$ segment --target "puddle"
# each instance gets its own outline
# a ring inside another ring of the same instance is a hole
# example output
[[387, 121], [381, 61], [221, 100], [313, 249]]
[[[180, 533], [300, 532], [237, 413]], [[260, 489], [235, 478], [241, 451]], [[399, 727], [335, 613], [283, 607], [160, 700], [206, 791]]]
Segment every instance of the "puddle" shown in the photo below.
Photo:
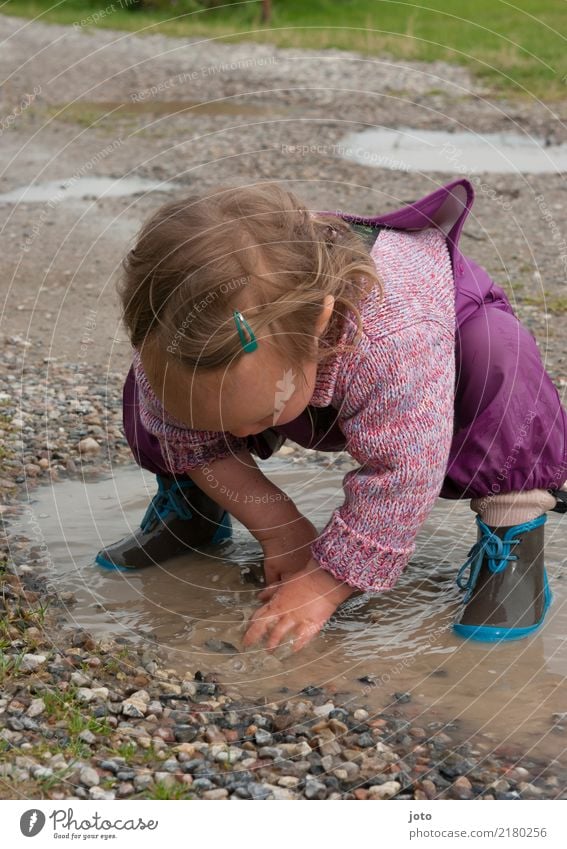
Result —
[[0, 201], [5, 203], [62, 201], [70, 199], [90, 200], [105, 197], [112, 197], [133, 195], [153, 191], [169, 191], [178, 187], [176, 183], [151, 180], [134, 176], [115, 179], [108, 177], [72, 177], [67, 179], [43, 182], [17, 188], [9, 192], [0, 194]]
[[59, 118], [67, 118], [84, 123], [88, 119], [89, 123], [98, 123], [107, 120], [114, 120], [118, 117], [148, 114], [155, 115], [205, 114], [212, 115], [264, 115], [283, 111], [279, 105], [276, 111], [270, 107], [246, 103], [240, 98], [208, 101], [139, 99], [124, 102], [112, 101], [75, 101], [69, 104], [55, 104], [50, 107], [50, 113]]
[[[552, 713], [567, 710], [567, 579], [563, 565], [567, 520], [552, 512], [546, 525], [547, 567], [554, 598], [544, 629], [530, 638], [497, 646], [461, 640], [450, 630], [462, 597], [453, 580], [477, 534], [468, 503], [439, 499], [419, 534], [416, 554], [393, 592], [371, 598], [363, 594], [347, 601], [310, 645], [295, 656], [282, 646], [273, 655], [259, 648], [240, 651], [246, 618], [255, 607], [262, 550], [245, 528], [233, 519], [234, 538], [138, 572], [113, 572], [93, 565], [96, 551], [135, 529], [156, 489], [154, 476], [134, 466], [118, 467], [114, 477], [91, 483], [70, 481], [36, 490], [29, 506], [43, 533], [52, 563], [50, 573], [59, 590], [73, 590], [78, 601], [68, 609], [75, 623], [97, 635], [110, 634], [159, 645], [171, 651], [171, 665], [193, 672], [198, 669], [217, 672], [221, 681], [235, 683], [247, 696], [282, 699], [309, 684], [330, 686], [344, 702], [352, 699], [377, 711], [392, 703], [392, 693], [410, 691], [413, 699], [403, 707], [417, 726], [432, 719], [459, 720], [460, 735], [481, 732], [496, 744], [506, 741], [522, 746], [532, 755], [555, 757], [560, 749], [565, 763], [566, 731], [553, 727]], [[334, 507], [343, 502], [342, 483], [344, 468], [294, 464], [284, 457], [257, 463], [287, 493], [321, 530]]]
[[469, 132], [455, 132], [435, 131], [406, 128], [392, 129], [369, 129], [347, 135], [337, 147], [339, 154], [345, 159], [364, 165], [393, 170], [417, 172], [434, 171], [454, 173], [555, 173], [567, 170], [567, 144], [547, 145], [544, 138], [508, 133], [489, 133], [482, 135]]

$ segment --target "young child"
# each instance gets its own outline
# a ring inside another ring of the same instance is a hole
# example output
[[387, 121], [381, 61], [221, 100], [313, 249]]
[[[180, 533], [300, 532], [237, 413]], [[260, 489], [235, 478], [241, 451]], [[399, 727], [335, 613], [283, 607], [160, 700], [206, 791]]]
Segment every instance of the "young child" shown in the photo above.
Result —
[[[369, 218], [329, 211], [311, 214], [294, 194], [275, 184], [222, 188], [210, 196], [185, 198], [165, 204], [146, 222], [126, 260], [120, 292], [134, 359], [124, 386], [124, 430], [138, 464], [157, 475], [158, 489], [136, 533], [99, 552], [96, 562], [107, 567], [133, 569], [160, 562], [201, 544], [218, 542], [231, 534], [230, 515], [242, 522], [262, 545], [266, 584], [243, 641], [248, 647], [265, 638], [269, 650], [288, 640], [297, 652], [318, 632], [340, 603], [356, 591], [384, 592], [393, 587], [415, 549], [414, 539], [437, 498], [471, 499], [479, 536], [456, 577], [465, 594], [455, 631], [463, 637], [484, 640], [517, 639], [539, 628], [552, 599], [544, 566], [543, 527], [548, 509], [563, 512], [562, 488], [567, 477], [566, 412], [544, 367], [534, 337], [519, 323], [503, 290], [459, 249], [459, 236], [474, 199], [471, 183], [462, 178], [393, 213]], [[262, 474], [252, 455], [268, 459], [286, 440], [324, 451], [347, 451], [361, 466], [344, 475], [344, 501], [320, 533], [279, 488]]]

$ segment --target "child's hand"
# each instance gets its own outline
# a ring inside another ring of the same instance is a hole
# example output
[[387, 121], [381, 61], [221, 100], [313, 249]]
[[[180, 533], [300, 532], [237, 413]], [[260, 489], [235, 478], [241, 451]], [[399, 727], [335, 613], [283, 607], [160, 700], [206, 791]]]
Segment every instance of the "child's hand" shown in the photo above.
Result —
[[281, 581], [303, 569], [311, 559], [311, 543], [317, 539], [318, 534], [313, 524], [306, 518], [302, 516], [278, 528], [278, 533], [261, 541], [264, 557], [264, 572], [267, 586], [269, 586]]
[[304, 568], [285, 579], [280, 583], [269, 586], [258, 593], [258, 597], [266, 603], [252, 615], [250, 625], [243, 639], [245, 648], [258, 642], [270, 631], [266, 647], [270, 650], [275, 649], [286, 635], [293, 637], [293, 652], [299, 651], [318, 633], [340, 603], [355, 592], [355, 588], [337, 580], [329, 573], [322, 569], [312, 558]]

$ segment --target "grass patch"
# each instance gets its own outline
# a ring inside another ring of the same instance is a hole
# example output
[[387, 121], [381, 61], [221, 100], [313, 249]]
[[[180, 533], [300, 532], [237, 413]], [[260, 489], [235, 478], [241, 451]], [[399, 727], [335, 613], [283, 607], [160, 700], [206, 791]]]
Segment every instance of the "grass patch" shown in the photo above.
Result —
[[[523, 97], [536, 96], [546, 100], [565, 99], [567, 91], [567, 53], [563, 39], [565, 6], [556, 0], [518, 0], [513, 4], [498, 0], [432, 0], [423, 5], [399, 0], [310, 0], [274, 0], [271, 23], [261, 24], [261, 2], [221, 3], [218, 7], [193, 0], [158, 0], [135, 7], [93, 0], [64, 0], [54, 6], [50, 0], [9, 0], [2, 7], [3, 13], [88, 29], [97, 27], [151, 34], [158, 32], [178, 37], [191, 36], [228, 42], [245, 41], [269, 42], [280, 47], [354, 50], [369, 56], [389, 54], [398, 59], [432, 61], [441, 59], [468, 67], [496, 93]], [[379, 76], [380, 68], [374, 67], [371, 72]]]
[[567, 313], [567, 296], [551, 296], [547, 297], [543, 296], [523, 296], [521, 299], [521, 304], [541, 307], [545, 312], [561, 316]]
[[144, 798], [154, 800], [171, 800], [192, 799], [196, 798], [195, 793], [191, 791], [190, 787], [185, 786], [179, 783], [168, 785], [162, 782], [157, 782], [144, 793]]

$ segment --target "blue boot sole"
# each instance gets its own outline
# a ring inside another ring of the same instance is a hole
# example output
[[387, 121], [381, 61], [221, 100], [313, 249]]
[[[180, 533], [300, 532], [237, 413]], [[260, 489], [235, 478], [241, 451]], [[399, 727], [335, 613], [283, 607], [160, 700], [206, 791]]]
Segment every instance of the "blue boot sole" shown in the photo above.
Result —
[[455, 623], [453, 626], [453, 631], [463, 638], [479, 641], [488, 642], [507, 641], [521, 639], [531, 635], [539, 629], [543, 623], [548, 610], [553, 600], [553, 595], [549, 586], [546, 570], [544, 568], [544, 609], [541, 617], [539, 621], [531, 626], [520, 628], [509, 628], [494, 626], [480, 625], [478, 626]]

